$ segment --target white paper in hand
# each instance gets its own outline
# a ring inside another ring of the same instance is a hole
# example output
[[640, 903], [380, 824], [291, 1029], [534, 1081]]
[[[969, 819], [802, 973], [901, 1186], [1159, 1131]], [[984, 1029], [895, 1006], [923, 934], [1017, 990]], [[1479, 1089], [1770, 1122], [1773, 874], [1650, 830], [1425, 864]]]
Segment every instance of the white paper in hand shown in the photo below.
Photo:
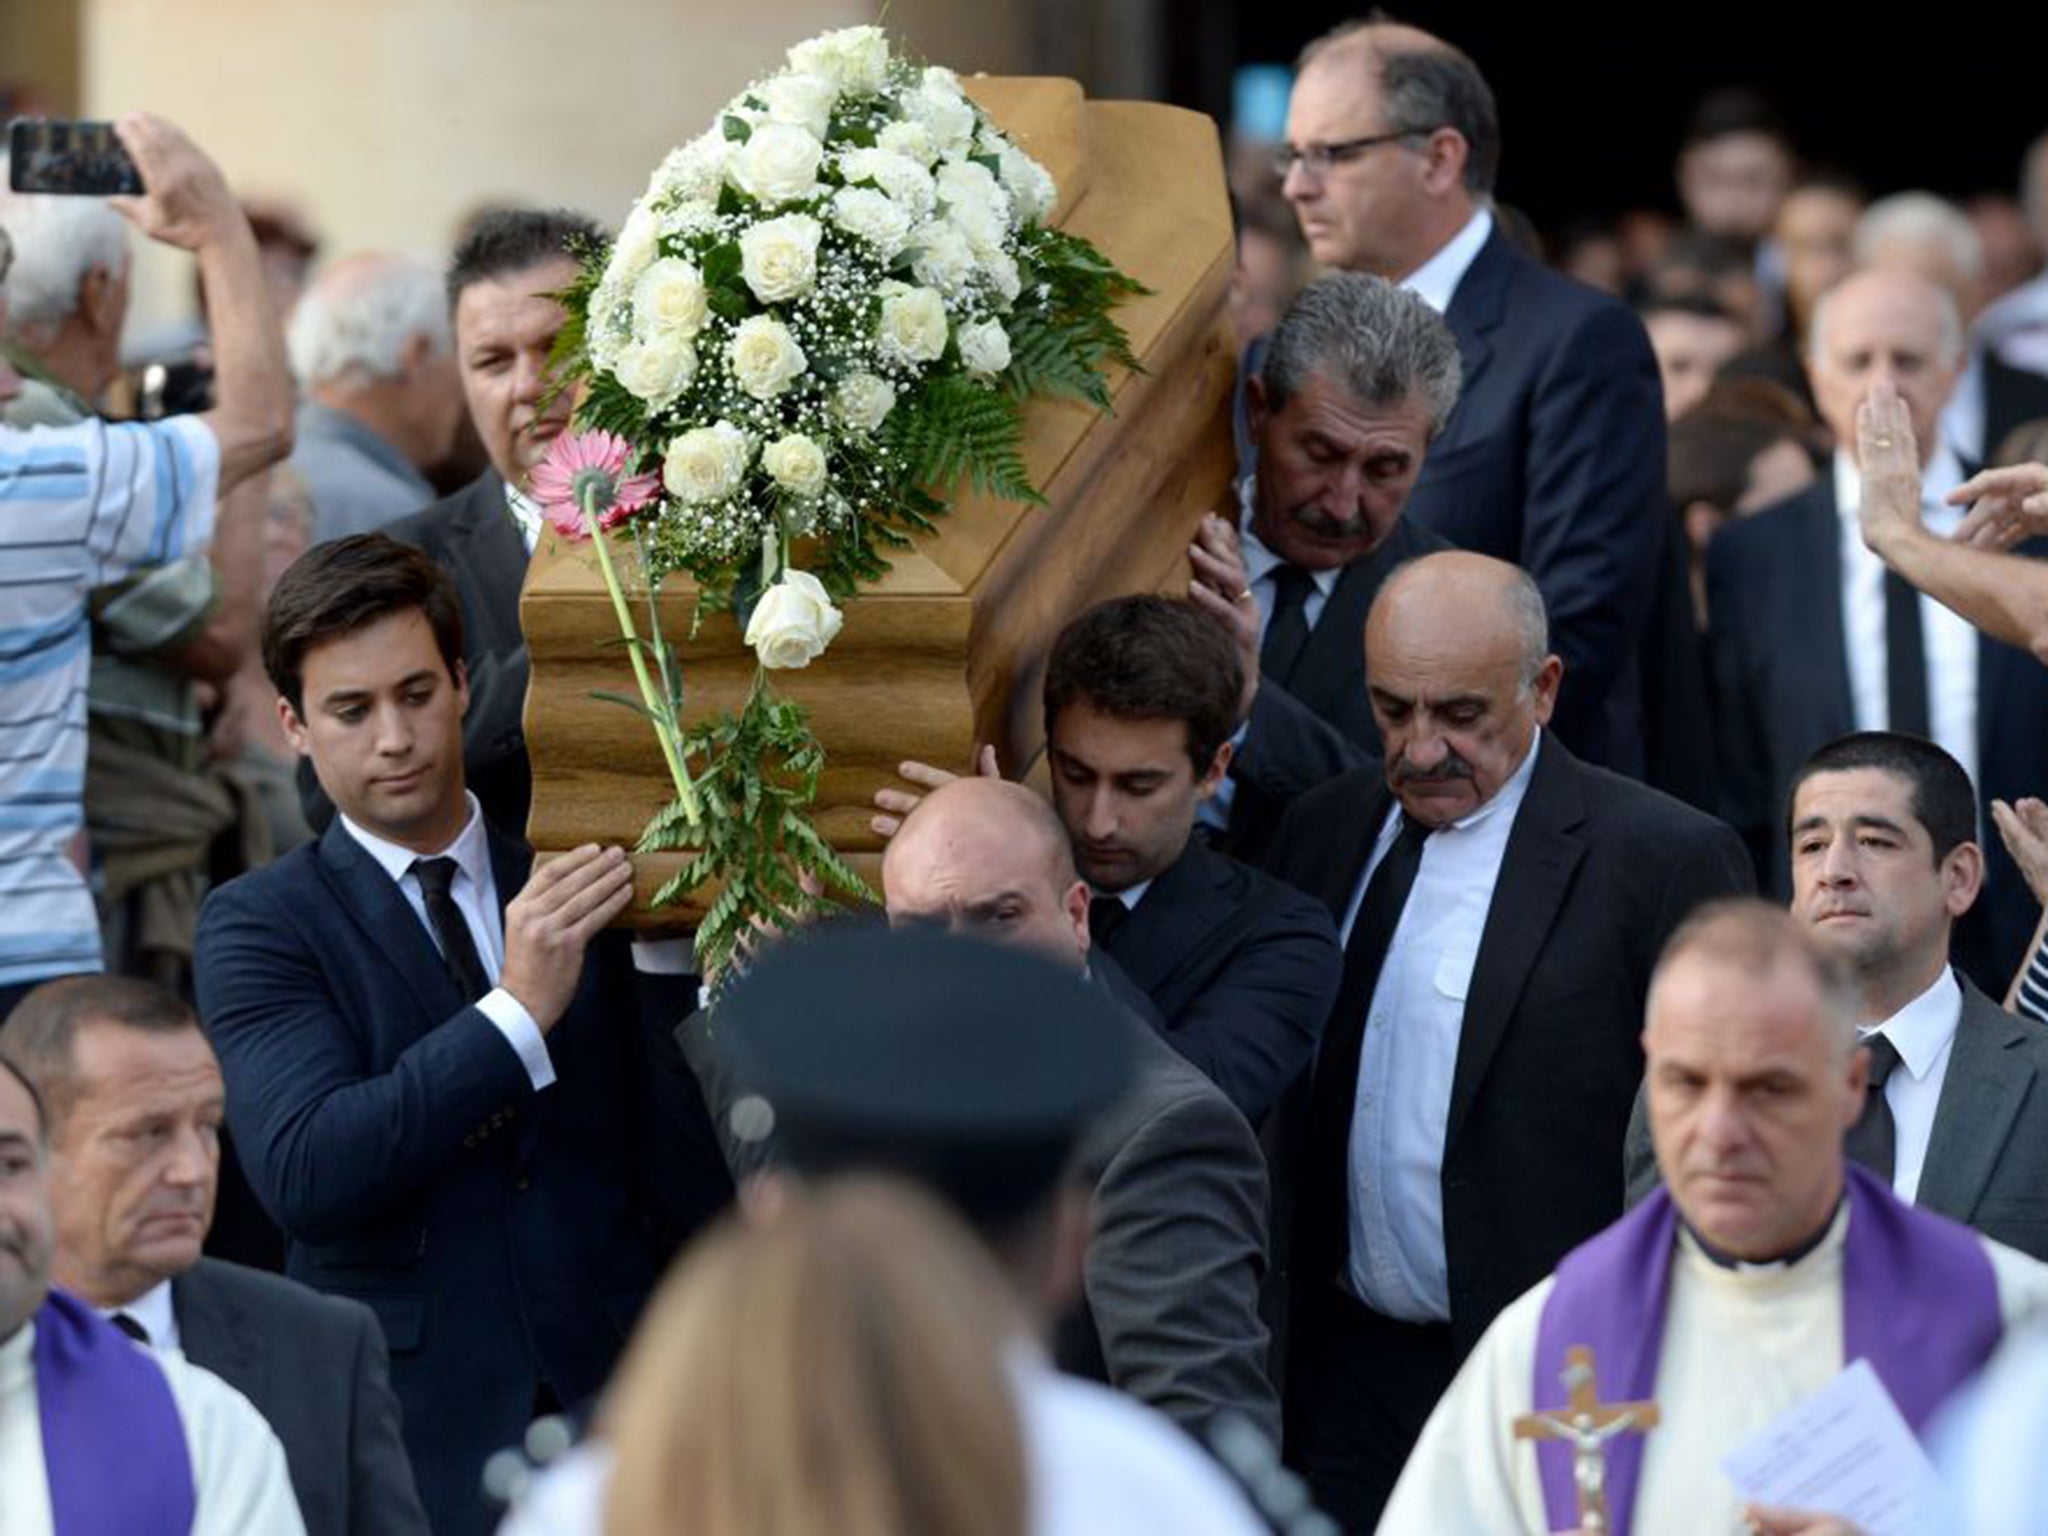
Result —
[[1746, 1500], [1837, 1515], [1872, 1536], [1918, 1536], [1937, 1489], [1935, 1469], [1869, 1362], [1860, 1358], [1809, 1398], [1786, 1411], [1719, 1464]]

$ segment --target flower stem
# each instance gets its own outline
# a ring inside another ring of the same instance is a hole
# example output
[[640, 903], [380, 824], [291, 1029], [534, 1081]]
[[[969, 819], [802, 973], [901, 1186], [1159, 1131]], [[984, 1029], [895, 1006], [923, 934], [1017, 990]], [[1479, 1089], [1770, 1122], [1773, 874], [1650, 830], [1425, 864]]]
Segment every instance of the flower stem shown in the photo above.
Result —
[[603, 576], [636, 676], [641, 694], [688, 821], [693, 830], [703, 823], [696, 787], [684, 766], [676, 739], [677, 722], [669, 718], [666, 702], [658, 695], [642, 654], [642, 645], [610, 555], [607, 540], [596, 511], [594, 489], [583, 492], [582, 509], [598, 558]]

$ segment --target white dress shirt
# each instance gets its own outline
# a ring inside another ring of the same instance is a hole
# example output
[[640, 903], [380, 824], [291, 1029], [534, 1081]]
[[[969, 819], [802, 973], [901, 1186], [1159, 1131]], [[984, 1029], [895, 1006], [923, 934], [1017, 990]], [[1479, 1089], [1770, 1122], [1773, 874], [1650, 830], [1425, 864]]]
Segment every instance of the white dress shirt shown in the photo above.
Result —
[[534, 552], [543, 524], [544, 516], [538, 504], [508, 483], [504, 488], [507, 506], [518, 528], [528, 556]]
[[1895, 1123], [1894, 1194], [1908, 1203], [1915, 1201], [1962, 1006], [1962, 992], [1952, 970], [1946, 967], [1926, 990], [1883, 1023], [1859, 1032], [1859, 1039], [1867, 1042], [1874, 1034], [1884, 1034], [1898, 1051], [1900, 1060], [1885, 1082], [1884, 1093]]
[[[495, 984], [503, 968], [504, 942], [502, 911], [491, 865], [487, 835], [475, 795], [465, 792], [470, 814], [460, 834], [438, 854], [422, 855], [372, 834], [344, 815], [339, 816], [342, 827], [394, 882], [438, 950], [441, 945], [425, 906], [423, 890], [412, 865], [424, 857], [450, 857], [458, 867], [451, 886], [451, 898], [467, 923], [484, 973]], [[536, 1092], [557, 1080], [543, 1034], [529, 1012], [509, 991], [496, 986], [474, 1005], [494, 1025], [520, 1059]]]
[[[1488, 803], [1429, 837], [1369, 1003], [1349, 1144], [1350, 1202], [1348, 1285], [1361, 1300], [1385, 1316], [1412, 1322], [1447, 1321], [1450, 1314], [1441, 1184], [1447, 1121], [1466, 999], [1506, 846], [1542, 744], [1538, 730], [1524, 760]], [[1390, 810], [1347, 910], [1342, 937], [1347, 945], [1370, 879], [1400, 833], [1401, 813], [1397, 802]]]
[[[1844, 637], [1856, 729], [1890, 729], [1888, 693], [1883, 561], [1863, 543], [1857, 514], [1861, 493], [1861, 474], [1846, 452], [1835, 454], [1834, 481], [1840, 518], [1841, 580]], [[1978, 775], [1977, 692], [1978, 634], [1969, 622], [1923, 593], [1918, 597], [1929, 690], [1929, 718], [1934, 741], [1958, 760], [1974, 784]], [[1961, 465], [1947, 448], [1936, 450], [1922, 477], [1922, 517], [1930, 532], [1941, 538], [1952, 534], [1964, 513], [1942, 499], [1962, 482]]]
[[113, 1308], [96, 1308], [102, 1317], [112, 1320], [117, 1313], [126, 1313], [147, 1333], [150, 1347], [158, 1353], [181, 1352], [181, 1335], [176, 1320], [171, 1281], [163, 1280], [126, 1305]]
[[1481, 207], [1455, 236], [1397, 285], [1414, 293], [1440, 314], [1446, 312], [1460, 282], [1486, 242], [1494, 226], [1494, 219], [1489, 209]]

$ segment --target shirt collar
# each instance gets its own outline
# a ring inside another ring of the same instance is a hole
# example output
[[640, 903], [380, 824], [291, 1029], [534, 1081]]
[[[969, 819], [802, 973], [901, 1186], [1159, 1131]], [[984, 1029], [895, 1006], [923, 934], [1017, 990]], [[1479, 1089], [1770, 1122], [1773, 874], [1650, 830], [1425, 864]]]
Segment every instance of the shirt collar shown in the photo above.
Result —
[[1134, 911], [1157, 877], [1150, 877], [1116, 892], [1104, 892], [1090, 888], [1095, 896], [1112, 895], [1121, 902], [1127, 912]]
[[1963, 994], [1951, 968], [1944, 966], [1932, 984], [1922, 993], [1881, 1024], [1859, 1032], [1859, 1038], [1866, 1041], [1875, 1034], [1883, 1033], [1899, 1053], [1900, 1063], [1916, 1081], [1923, 1079], [1952, 1039], [1959, 1025]]
[[415, 861], [429, 857], [451, 857], [479, 891], [484, 889], [489, 867], [489, 849], [478, 801], [473, 793], [465, 791], [469, 814], [462, 830], [449, 845], [433, 854], [421, 854], [378, 836], [361, 827], [344, 814], [338, 814], [339, 821], [349, 836], [397, 883], [410, 871]]
[[1476, 211], [1466, 225], [1432, 256], [1397, 285], [1413, 292], [1440, 314], [1446, 311], [1460, 282], [1491, 234], [1494, 222], [1490, 209], [1482, 207]]
[[[1942, 535], [1949, 534], [1961, 519], [1964, 509], [1951, 506], [1946, 502], [1947, 495], [1963, 483], [1962, 466], [1954, 451], [1945, 445], [1937, 446], [1921, 476], [1921, 504], [1924, 520], [1930, 531]], [[1847, 525], [1854, 530], [1860, 543], [1860, 529], [1854, 528], [1861, 497], [1861, 474], [1850, 454], [1844, 450], [1836, 450], [1833, 462], [1834, 485], [1838, 510]]]
[[543, 521], [543, 514], [538, 504], [510, 483], [505, 483], [504, 489], [507, 506], [519, 531], [528, 554], [532, 554], [537, 544]]
[[141, 1295], [121, 1306], [96, 1308], [102, 1317], [110, 1319], [117, 1313], [126, 1313], [146, 1331], [151, 1349], [166, 1350], [181, 1348], [176, 1322], [171, 1280], [166, 1279], [159, 1282]]
[[[1238, 495], [1240, 510], [1240, 547], [1246, 570], [1246, 586], [1252, 586], [1272, 575], [1276, 568], [1289, 562], [1264, 543], [1254, 531], [1252, 510], [1253, 506], [1254, 476], [1247, 475], [1239, 482]], [[1309, 570], [1310, 578], [1325, 598], [1330, 595], [1342, 573], [1342, 567]]]

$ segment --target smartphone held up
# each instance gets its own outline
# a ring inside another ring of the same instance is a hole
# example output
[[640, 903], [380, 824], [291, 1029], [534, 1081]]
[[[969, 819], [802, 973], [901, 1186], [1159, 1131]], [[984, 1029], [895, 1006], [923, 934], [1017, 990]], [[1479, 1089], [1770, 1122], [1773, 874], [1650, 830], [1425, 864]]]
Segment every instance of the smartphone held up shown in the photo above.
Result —
[[9, 126], [10, 186], [15, 192], [83, 196], [138, 195], [145, 191], [138, 169], [109, 122], [54, 119], [17, 118]]

